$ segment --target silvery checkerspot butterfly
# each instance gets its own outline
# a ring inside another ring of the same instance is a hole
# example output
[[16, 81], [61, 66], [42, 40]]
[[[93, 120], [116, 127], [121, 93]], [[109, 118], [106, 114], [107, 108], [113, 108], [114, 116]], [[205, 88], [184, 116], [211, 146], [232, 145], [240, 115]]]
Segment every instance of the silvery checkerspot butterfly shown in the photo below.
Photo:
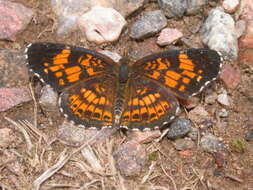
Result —
[[28, 46], [26, 50], [27, 60], [29, 69], [33, 72], [45, 83], [49, 85], [56, 91], [60, 93], [59, 102], [60, 109], [67, 117], [78, 125], [83, 127], [100, 129], [104, 127], [118, 127], [136, 130], [144, 130], [157, 129], [173, 120], [179, 108], [179, 104], [177, 98], [186, 99], [201, 92], [210, 82], [216, 79], [219, 73], [222, 62], [221, 58], [216, 51], [207, 49], [189, 49], [168, 51], [150, 55], [134, 62], [123, 59], [118, 63], [103, 54], [87, 49], [64, 44], [46, 43], [33, 43]]

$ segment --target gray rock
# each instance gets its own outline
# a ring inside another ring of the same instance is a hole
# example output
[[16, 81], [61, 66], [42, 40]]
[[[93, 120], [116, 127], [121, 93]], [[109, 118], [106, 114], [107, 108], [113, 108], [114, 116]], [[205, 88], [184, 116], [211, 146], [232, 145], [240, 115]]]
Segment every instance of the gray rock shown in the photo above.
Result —
[[245, 140], [250, 141], [252, 141], [253, 143], [253, 129], [249, 131], [248, 131], [245, 137]]
[[167, 25], [167, 20], [162, 11], [159, 10], [155, 11], [149, 12], [145, 14], [135, 22], [133, 24], [130, 30], [130, 36], [134, 39], [142, 39], [150, 36], [158, 32]]
[[167, 133], [167, 137], [170, 139], [174, 139], [182, 137], [186, 135], [187, 134], [192, 131], [192, 125], [193, 125], [191, 121], [187, 119], [178, 119], [176, 120], [171, 124], [169, 132]]
[[187, 3], [187, 7], [186, 14], [188, 15], [192, 15], [197, 14], [200, 10], [202, 8], [207, 4], [207, 0], [188, 0]]
[[220, 7], [217, 8], [212, 10], [205, 21], [201, 30], [202, 39], [203, 43], [207, 45], [210, 49], [213, 49], [221, 53], [225, 59], [230, 60], [234, 60], [237, 58], [238, 52], [237, 35], [235, 27], [235, 23], [231, 15], [224, 13], [224, 10]]
[[57, 35], [61, 36], [65, 36], [75, 29], [77, 29], [77, 19], [84, 13], [89, 10], [90, 6], [90, 1], [85, 1], [87, 0], [82, 1], [62, 0], [50, 0], [52, 9], [58, 17], [58, 24]]
[[183, 0], [158, 0], [158, 3], [161, 8], [166, 16], [166, 17], [171, 18], [177, 17], [178, 18], [182, 17], [186, 10], [187, 6], [187, 1]]
[[204, 150], [211, 153], [220, 151], [224, 151], [225, 149], [224, 145], [218, 138], [211, 134], [206, 134], [208, 135], [203, 136], [200, 141], [200, 145], [203, 149]]
[[58, 109], [57, 107], [57, 103], [58, 95], [49, 85], [47, 85], [43, 87], [41, 91], [41, 95], [39, 100], [39, 104], [43, 107], [44, 110], [49, 111], [54, 111]]
[[191, 139], [187, 138], [185, 139], [177, 139], [174, 144], [175, 145], [175, 149], [180, 151], [194, 148], [195, 144]]

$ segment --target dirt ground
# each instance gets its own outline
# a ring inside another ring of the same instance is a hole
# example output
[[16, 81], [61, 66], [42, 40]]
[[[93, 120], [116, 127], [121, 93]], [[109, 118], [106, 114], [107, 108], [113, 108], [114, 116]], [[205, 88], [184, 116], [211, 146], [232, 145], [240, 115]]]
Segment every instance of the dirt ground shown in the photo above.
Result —
[[[102, 173], [84, 170], [86, 164], [81, 154], [77, 154], [68, 161], [63, 168], [43, 183], [40, 189], [135, 189], [206, 190], [253, 190], [253, 142], [245, 141], [245, 135], [253, 125], [253, 71], [249, 67], [240, 65], [235, 62], [227, 64], [233, 64], [240, 70], [241, 82], [238, 88], [233, 91], [228, 91], [233, 105], [227, 108], [229, 115], [225, 118], [220, 118], [220, 125], [215, 125], [207, 130], [222, 139], [228, 150], [223, 159], [222, 167], [218, 167], [215, 161], [215, 155], [205, 152], [197, 147], [183, 154], [175, 149], [172, 141], [165, 138], [158, 143], [154, 142], [144, 145], [148, 154], [148, 161], [141, 174], [134, 177], [123, 177], [111, 165], [111, 155], [128, 137], [119, 132], [112, 136], [104, 145], [94, 146], [97, 154], [101, 154], [101, 161], [107, 169]], [[33, 149], [29, 155], [22, 135], [19, 130], [15, 130], [16, 142], [9, 148], [10, 155], [14, 154], [15, 161], [11, 166], [4, 168], [0, 163], [0, 184], [5, 184], [8, 190], [13, 189], [31, 189], [31, 184], [45, 171], [60, 160], [62, 151], [72, 152], [74, 148], [53, 140], [57, 135], [57, 130], [64, 118], [57, 112], [44, 112], [38, 106], [38, 127], [53, 143], [48, 145], [40, 138], [32, 136]], [[105, 44], [100, 46], [87, 42], [82, 34], [75, 32], [66, 39], [59, 39], [56, 35], [56, 18], [46, 0], [16, 0], [26, 6], [34, 9], [35, 15], [32, 21], [22, 33], [18, 34], [15, 41], [0, 41], [0, 48], [9, 49], [13, 51], [23, 51], [26, 45], [32, 42], [58, 42], [96, 49], [106, 49], [121, 54], [127, 49], [131, 57], [136, 57], [131, 53], [146, 43], [152, 43], [157, 37], [152, 37], [138, 43], [130, 38], [125, 31], [117, 42]], [[180, 20], [169, 19], [168, 26], [179, 28], [190, 41], [193, 47], [202, 47], [198, 35], [191, 33], [202, 23], [210, 8], [195, 16], [185, 16]], [[34, 103], [31, 101], [0, 114], [0, 126], [15, 129], [12, 124], [4, 119], [4, 115], [16, 121], [25, 119], [34, 122]], [[146, 11], [157, 9], [157, 5], [151, 3], [140, 12], [127, 20], [129, 25]], [[223, 107], [217, 103], [211, 106], [201, 103], [208, 110], [218, 110]], [[192, 48], [180, 41], [174, 45], [179, 48]], [[174, 46], [163, 48], [157, 47], [156, 51], [174, 48]], [[218, 89], [223, 86], [222, 81], [217, 81], [216, 85]], [[20, 81], [14, 82], [11, 86], [19, 87]], [[240, 142], [239, 150], [235, 146], [235, 142]], [[28, 80], [20, 82], [28, 86]], [[16, 172], [12, 167], [24, 173]], [[183, 112], [180, 117], [187, 117]], [[0, 150], [0, 156], [5, 150]], [[144, 53], [150, 54], [153, 50]], [[147, 180], [143, 179], [148, 176]]]

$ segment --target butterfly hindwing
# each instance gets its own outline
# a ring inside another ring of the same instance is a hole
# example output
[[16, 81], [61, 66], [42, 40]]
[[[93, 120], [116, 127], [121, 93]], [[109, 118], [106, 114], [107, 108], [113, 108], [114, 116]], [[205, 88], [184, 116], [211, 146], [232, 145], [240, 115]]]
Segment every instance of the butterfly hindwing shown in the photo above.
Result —
[[116, 79], [112, 76], [102, 76], [98, 77], [84, 81], [77, 85], [68, 89], [61, 94], [59, 103], [62, 111], [69, 119], [74, 121], [78, 125], [87, 128], [96, 128], [100, 129], [104, 127], [111, 127], [113, 124], [113, 114], [114, 104], [115, 100], [114, 99], [116, 95]]
[[91, 78], [95, 76], [100, 75], [111, 72], [113, 67], [114, 63], [111, 59], [97, 52], [83, 48], [64, 44], [46, 43], [33, 43], [28, 46], [26, 50], [28, 66], [30, 70], [34, 72], [41, 80], [48, 84], [56, 90], [60, 91], [83, 80]]
[[178, 102], [172, 93], [168, 93], [168, 89], [164, 88], [162, 85], [144, 77], [138, 77], [129, 80], [128, 87], [128, 97], [127, 95], [124, 111], [122, 115], [121, 123], [121, 127], [123, 128], [143, 130], [152, 129], [159, 129], [163, 125], [169, 122], [174, 119], [175, 115], [179, 108]]
[[212, 81], [216, 79], [220, 69], [221, 65], [221, 59], [219, 55], [216, 51], [207, 49], [187, 49], [185, 50], [176, 50], [159, 53], [148, 56], [143, 58], [138, 61], [133, 65], [133, 69], [136, 73], [140, 75], [144, 75], [150, 78], [171, 89], [172, 92], [177, 96], [184, 99], [188, 98], [201, 92], [204, 87]]

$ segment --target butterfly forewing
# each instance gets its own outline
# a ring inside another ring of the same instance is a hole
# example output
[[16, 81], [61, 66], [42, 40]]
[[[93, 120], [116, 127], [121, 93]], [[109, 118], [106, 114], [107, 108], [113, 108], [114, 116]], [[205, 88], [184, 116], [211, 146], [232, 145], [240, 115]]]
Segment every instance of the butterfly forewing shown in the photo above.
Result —
[[52, 86], [55, 90], [60, 91], [83, 80], [86, 80], [90, 78], [112, 72], [113, 65], [116, 68], [116, 63], [109, 58], [97, 52], [79, 47], [64, 44], [44, 43], [34, 43], [30, 45], [26, 50], [28, 65], [29, 69], [35, 73], [43, 81], [48, 84]]
[[202, 91], [204, 87], [212, 81], [216, 79], [221, 67], [221, 59], [219, 55], [216, 51], [207, 49], [187, 49], [185, 50], [177, 50], [165, 52], [160, 53], [145, 57], [135, 63], [133, 67], [134, 74], [143, 75], [158, 82], [163, 85], [171, 89], [174, 94], [179, 97], [185, 99], [197, 94]]

